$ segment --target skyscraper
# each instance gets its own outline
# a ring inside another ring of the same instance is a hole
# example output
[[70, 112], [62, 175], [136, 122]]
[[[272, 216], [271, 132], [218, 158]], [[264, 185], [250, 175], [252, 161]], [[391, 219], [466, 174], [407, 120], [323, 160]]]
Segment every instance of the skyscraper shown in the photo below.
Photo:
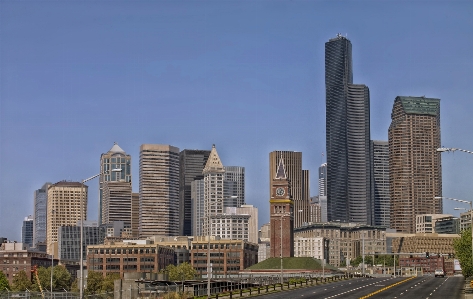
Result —
[[245, 168], [238, 166], [224, 166], [225, 171], [224, 178], [224, 209], [228, 207], [239, 207], [245, 204]]
[[144, 144], [140, 148], [139, 192], [140, 194], [140, 224], [139, 233], [140, 237], [150, 237], [155, 235], [166, 236], [178, 236], [179, 230], [179, 148], [168, 145]]
[[204, 179], [196, 180], [191, 183], [191, 207], [192, 211], [191, 215], [192, 227], [192, 236], [202, 236], [203, 234], [204, 217], [205, 203], [205, 194], [204, 190], [205, 188]]
[[372, 147], [373, 161], [372, 166], [373, 168], [372, 187], [374, 199], [374, 225], [390, 228], [390, 207], [389, 184], [389, 150], [388, 141], [380, 141], [374, 140], [372, 143]]
[[121, 181], [106, 181], [103, 183], [103, 187], [102, 218], [102, 224], [107, 224], [116, 221], [122, 221], [126, 223], [131, 227], [132, 213], [132, 189], [131, 182]]
[[54, 254], [52, 244], [58, 241], [58, 226], [76, 226], [78, 221], [87, 219], [87, 208], [88, 186], [84, 185], [79, 182], [73, 182], [61, 181], [52, 185], [48, 188], [47, 221], [47, 247], [48, 254]]
[[212, 230], [211, 227], [212, 216], [223, 214], [224, 186], [224, 179], [225, 169], [221, 161], [214, 144], [213, 144], [209, 158], [203, 171], [204, 179], [204, 216], [203, 235], [210, 235]]
[[423, 214], [442, 214], [442, 201], [434, 197], [442, 197], [441, 154], [435, 150], [441, 146], [440, 129], [440, 100], [434, 98], [399, 96], [395, 99], [391, 116], [392, 120], [388, 131], [389, 145], [390, 188], [391, 214], [390, 224], [392, 228], [405, 233], [415, 233], [415, 223], [416, 215]]
[[369, 124], [370, 120], [369, 91], [367, 86], [353, 83], [352, 58], [352, 45], [348, 39], [339, 34], [334, 38], [330, 39], [325, 45], [325, 72], [326, 94], [326, 141], [327, 163], [327, 189], [328, 221], [337, 220], [344, 222], [353, 222], [371, 224], [372, 220], [371, 170], [370, 147], [370, 135]]
[[191, 191], [191, 183], [196, 180], [203, 180], [203, 170], [210, 154], [210, 150], [191, 150], [185, 149], [179, 153], [179, 169], [180, 173], [179, 194], [179, 214], [181, 220], [179, 224], [179, 235], [191, 236], [193, 232], [191, 214], [192, 214]]
[[319, 196], [326, 196], [327, 194], [327, 163], [323, 163], [319, 168], [318, 173], [319, 173], [318, 182], [318, 188]]
[[30, 247], [33, 247], [33, 228], [34, 220], [32, 216], [30, 215], [24, 219], [22, 229], [22, 243], [25, 244]]
[[280, 158], [284, 160], [286, 174], [291, 186], [291, 192], [294, 209], [294, 219], [293, 223], [295, 229], [310, 221], [310, 208], [309, 206], [310, 202], [308, 178], [309, 175], [307, 170], [302, 170], [302, 152], [286, 151], [274, 151], [270, 153], [269, 161], [270, 171], [270, 192], [272, 192], [272, 186], [274, 175], [276, 172]]
[[[105, 209], [109, 210], [114, 209], [113, 204], [118, 202], [121, 207], [126, 201], [130, 201], [126, 205], [131, 204], [131, 156], [126, 154], [126, 152], [115, 143], [108, 152], [101, 155], [100, 160], [100, 173], [106, 173], [99, 176], [99, 225], [103, 223], [109, 223], [109, 221], [130, 221], [130, 216], [126, 216], [126, 219], [115, 219], [107, 221], [104, 219], [110, 219], [110, 215], [104, 214], [103, 211]], [[107, 206], [104, 206], [104, 184], [111, 181], [114, 182], [126, 182], [121, 184], [113, 184], [108, 187], [108, 195], [119, 194], [120, 199], [110, 198], [107, 199]], [[112, 169], [121, 169], [121, 172], [113, 172]], [[110, 188], [115, 185], [118, 189], [116, 191]]]
[[34, 216], [33, 231], [33, 246], [36, 246], [37, 243], [41, 243], [46, 242], [47, 217], [47, 192], [48, 188], [52, 183], [45, 183], [39, 190], [35, 190], [34, 197], [34, 213], [33, 218]]

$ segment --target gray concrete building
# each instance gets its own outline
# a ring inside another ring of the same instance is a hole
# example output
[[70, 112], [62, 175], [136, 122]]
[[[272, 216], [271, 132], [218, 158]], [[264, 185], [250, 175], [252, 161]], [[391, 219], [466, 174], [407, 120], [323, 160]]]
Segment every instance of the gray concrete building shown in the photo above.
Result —
[[389, 148], [388, 141], [382, 141], [374, 140], [371, 141], [372, 163], [373, 174], [372, 175], [372, 185], [374, 209], [374, 225], [390, 228], [390, 211], [389, 176]]
[[48, 188], [52, 183], [46, 183], [39, 189], [35, 190], [34, 195], [34, 211], [33, 218], [34, 216], [33, 231], [33, 246], [36, 246], [37, 243], [42, 243], [46, 242], [47, 228], [47, 192]]
[[34, 245], [33, 241], [34, 225], [34, 218], [30, 215], [24, 219], [22, 227], [22, 243], [28, 246], [29, 247], [33, 247]]

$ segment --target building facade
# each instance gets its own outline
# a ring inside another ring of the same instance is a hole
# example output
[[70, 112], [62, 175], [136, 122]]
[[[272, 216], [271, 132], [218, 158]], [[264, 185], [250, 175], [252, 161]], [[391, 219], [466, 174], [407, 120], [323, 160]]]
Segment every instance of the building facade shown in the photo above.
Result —
[[[107, 153], [103, 153], [100, 158], [100, 171], [101, 175], [99, 177], [99, 224], [106, 223], [113, 221], [128, 221], [124, 219], [116, 219], [112, 216], [108, 215], [104, 210], [109, 211], [114, 209], [113, 204], [123, 205], [126, 200], [127, 206], [130, 205], [131, 197], [131, 184], [132, 180], [131, 169], [131, 156], [127, 154], [123, 149], [119, 147], [115, 142], [111, 149]], [[112, 184], [108, 186], [108, 196], [104, 204], [104, 184], [107, 182], [122, 182], [122, 184]], [[127, 209], [127, 219], [130, 219], [130, 209]], [[109, 197], [114, 194], [118, 194], [119, 198]], [[113, 169], [121, 169], [121, 172], [114, 172]], [[113, 190], [113, 187], [118, 187], [117, 191]]]
[[103, 194], [102, 203], [102, 224], [111, 223], [115, 221], [123, 221], [131, 225], [132, 215], [132, 187], [131, 182], [121, 181], [105, 181], [102, 186], [103, 188], [102, 196]]
[[164, 269], [169, 265], [174, 263], [174, 251], [171, 247], [153, 244], [148, 240], [143, 242], [108, 242], [102, 245], [91, 245], [87, 246], [87, 261], [88, 269], [102, 273], [104, 277], [110, 273], [118, 273], [122, 279], [125, 272], [158, 272]]
[[132, 234], [134, 238], [138, 238], [139, 236], [139, 193], [132, 193], [131, 215], [131, 226]]
[[210, 252], [210, 258], [212, 277], [225, 277], [228, 275], [238, 275], [240, 271], [245, 269], [257, 263], [258, 259], [258, 245], [256, 244], [241, 240], [227, 240], [211, 237], [209, 242], [208, 237], [201, 237], [199, 238], [195, 238], [192, 242], [192, 248], [190, 252], [191, 263], [194, 268], [201, 277], [207, 275], [208, 255]]
[[33, 233], [33, 244], [35, 247], [37, 243], [42, 243], [46, 242], [47, 228], [47, 192], [48, 188], [52, 183], [45, 183], [42, 187], [34, 192], [34, 213], [33, 218], [34, 216]]
[[222, 213], [222, 214], [209, 215], [210, 225], [210, 230], [207, 236], [216, 236], [223, 239], [238, 240], [242, 240], [249, 241], [249, 224], [251, 216], [247, 214], [232, 214]]
[[415, 233], [415, 223], [416, 215], [423, 214], [442, 214], [442, 199], [435, 199], [442, 196], [441, 153], [435, 150], [441, 147], [440, 128], [440, 100], [432, 98], [399, 96], [395, 99], [391, 116], [392, 120], [388, 131], [389, 145], [390, 188], [391, 213], [390, 222], [391, 228], [400, 232]]
[[191, 150], [185, 149], [179, 153], [179, 169], [180, 173], [179, 194], [179, 213], [181, 220], [179, 230], [180, 235], [185, 236], [191, 236], [193, 231], [192, 212], [192, 206], [191, 185], [194, 180], [203, 180], [203, 170], [206, 164], [210, 154], [210, 151], [206, 150]]
[[22, 227], [22, 243], [28, 246], [29, 247], [33, 247], [34, 245], [33, 241], [34, 227], [34, 218], [30, 215], [24, 219]]
[[154, 235], [169, 236], [178, 236], [179, 230], [179, 148], [168, 145], [144, 144], [140, 146], [140, 176], [139, 180], [140, 206], [140, 220], [139, 233], [140, 237], [149, 237]]
[[321, 260], [325, 259], [324, 255], [325, 249], [324, 243], [325, 239], [322, 237], [301, 237], [299, 236], [294, 238], [294, 251], [295, 257], [312, 257]]
[[85, 220], [87, 219], [87, 208], [88, 186], [84, 185], [79, 182], [73, 182], [61, 181], [48, 187], [47, 229], [47, 252], [50, 254], [54, 254], [53, 246], [58, 240], [58, 230], [60, 226], [75, 226], [78, 221]]
[[415, 233], [435, 233], [436, 222], [441, 219], [445, 219], [454, 217], [453, 216], [448, 214], [419, 214], [421, 215], [416, 215], [416, 228]]
[[[58, 259], [64, 263], [80, 263], [80, 228], [79, 224], [74, 226], [62, 226], [58, 227]], [[99, 227], [97, 222], [90, 222], [84, 221], [83, 232], [83, 252], [86, 253], [87, 245], [93, 245], [102, 244], [106, 236], [106, 232], [103, 226]], [[85, 253], [83, 258], [86, 259]]]
[[372, 177], [372, 183], [374, 210], [374, 225], [379, 226], [390, 227], [390, 211], [389, 176], [389, 146], [387, 141], [372, 140], [371, 145], [373, 174]]
[[204, 223], [205, 195], [205, 191], [204, 193], [205, 188], [204, 179], [200, 180], [196, 180], [191, 183], [191, 207], [192, 211], [191, 215], [192, 227], [192, 236], [202, 236], [204, 231], [203, 230]]
[[223, 214], [224, 210], [223, 206], [224, 196], [224, 178], [225, 170], [215, 147], [213, 144], [209, 158], [203, 171], [204, 179], [204, 210], [203, 231], [203, 235], [207, 236], [211, 235], [212, 230], [211, 226], [212, 222], [212, 217]]
[[248, 231], [248, 239], [243, 239], [253, 243], [258, 243], [258, 209], [252, 205], [242, 205], [239, 207], [227, 207], [224, 214], [243, 215], [249, 215], [248, 224], [246, 228]]
[[302, 169], [302, 152], [286, 151], [272, 151], [269, 156], [269, 170], [270, 176], [269, 180], [270, 184], [270, 194], [272, 194], [274, 185], [272, 185], [279, 163], [281, 156], [284, 161], [285, 172], [290, 183], [291, 196], [293, 203], [294, 211], [298, 211], [292, 216], [294, 219], [294, 228], [304, 225], [304, 223], [308, 223], [310, 218], [310, 191], [308, 182], [309, 180], [309, 172]]
[[245, 168], [240, 166], [224, 166], [225, 171], [224, 180], [224, 209], [228, 207], [239, 207], [245, 204]]
[[326, 141], [327, 163], [327, 189], [328, 221], [339, 220], [343, 222], [354, 222], [368, 224], [372, 223], [371, 171], [370, 142], [370, 117], [369, 90], [367, 86], [359, 84], [353, 84], [352, 59], [352, 45], [348, 39], [339, 34], [334, 38], [330, 39], [325, 45], [325, 72], [326, 94]]
[[456, 254], [453, 245], [454, 240], [460, 238], [460, 236], [456, 234], [439, 234], [435, 233], [421, 234], [390, 233], [389, 233], [386, 236], [392, 239], [392, 252], [395, 253], [421, 253], [419, 254], [428, 253], [434, 255], [440, 254], [441, 255]]

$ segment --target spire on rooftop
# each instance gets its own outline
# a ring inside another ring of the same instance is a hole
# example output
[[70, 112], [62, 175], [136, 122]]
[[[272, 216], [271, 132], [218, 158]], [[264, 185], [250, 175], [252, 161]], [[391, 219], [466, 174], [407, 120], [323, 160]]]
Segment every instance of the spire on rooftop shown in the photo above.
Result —
[[125, 151], [119, 146], [118, 145], [115, 141], [113, 147], [108, 151], [111, 152], [118, 152], [125, 153]]
[[282, 156], [282, 152], [279, 161], [279, 162], [276, 173], [276, 179], [287, 179], [284, 163]]
[[220, 159], [214, 144], [213, 143], [212, 148], [209, 157], [205, 166], [203, 170], [203, 173], [216, 172], [225, 172], [224, 167]]

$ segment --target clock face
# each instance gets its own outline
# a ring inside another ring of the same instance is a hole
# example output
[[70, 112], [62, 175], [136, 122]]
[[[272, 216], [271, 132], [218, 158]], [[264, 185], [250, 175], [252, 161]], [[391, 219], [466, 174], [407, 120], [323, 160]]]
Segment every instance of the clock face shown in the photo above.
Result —
[[276, 189], [276, 195], [281, 196], [282, 196], [286, 193], [285, 192], [284, 188], [279, 187], [279, 188]]

